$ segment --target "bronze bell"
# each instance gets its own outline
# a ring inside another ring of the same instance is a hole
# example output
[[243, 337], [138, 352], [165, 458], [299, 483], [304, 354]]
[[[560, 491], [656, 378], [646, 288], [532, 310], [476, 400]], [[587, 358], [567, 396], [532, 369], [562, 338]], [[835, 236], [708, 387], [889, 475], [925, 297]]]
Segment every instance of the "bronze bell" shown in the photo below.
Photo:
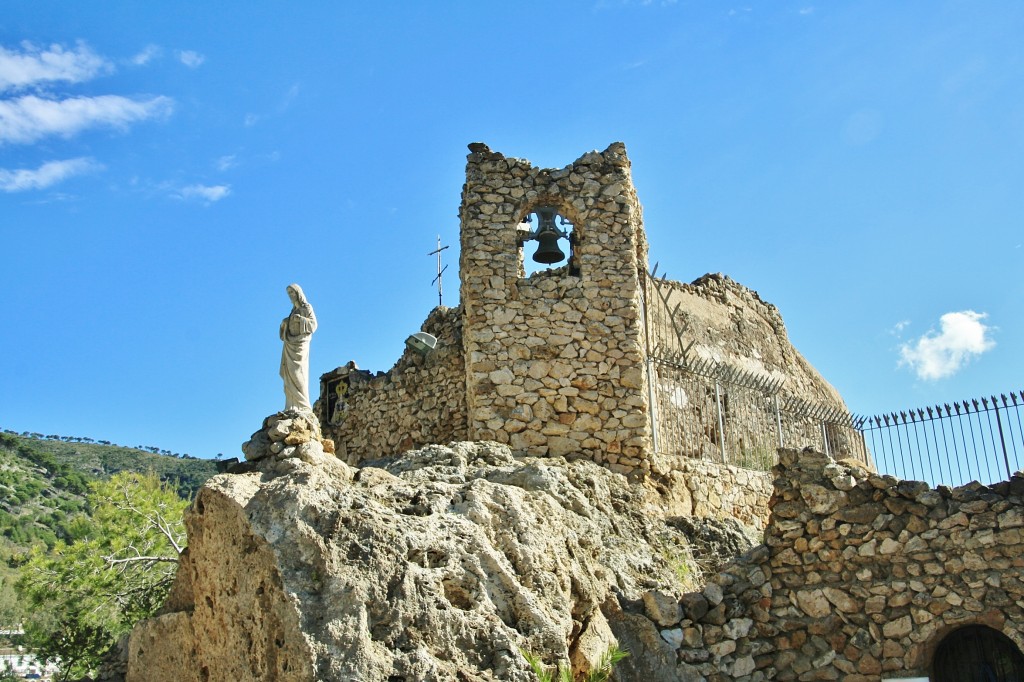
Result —
[[543, 207], [536, 210], [539, 222], [537, 230], [533, 234], [532, 238], [538, 241], [539, 245], [533, 256], [535, 262], [546, 264], [558, 263], [565, 259], [565, 255], [558, 246], [558, 240], [566, 235], [556, 227], [554, 218], [556, 213], [553, 208]]

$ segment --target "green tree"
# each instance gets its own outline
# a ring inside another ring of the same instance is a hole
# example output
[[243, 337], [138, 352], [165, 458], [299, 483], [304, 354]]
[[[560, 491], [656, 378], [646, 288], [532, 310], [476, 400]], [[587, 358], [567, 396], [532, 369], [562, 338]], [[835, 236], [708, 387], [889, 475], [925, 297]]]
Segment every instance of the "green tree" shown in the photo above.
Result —
[[138, 621], [153, 614], [165, 598], [173, 580], [186, 537], [181, 517], [187, 502], [155, 476], [123, 471], [109, 480], [91, 483], [88, 499], [92, 514], [89, 522], [75, 529], [76, 539], [68, 543], [58, 541], [51, 551], [35, 550], [21, 572], [18, 588], [30, 614], [25, 623], [26, 639], [40, 658], [59, 662], [64, 679], [90, 674], [97, 668], [107, 650]]
[[[4, 576], [0, 576], [0, 630], [7, 631], [15, 630], [19, 628], [22, 622], [23, 617], [22, 608], [17, 598], [10, 579]], [[0, 642], [4, 642], [4, 637], [0, 635]]]

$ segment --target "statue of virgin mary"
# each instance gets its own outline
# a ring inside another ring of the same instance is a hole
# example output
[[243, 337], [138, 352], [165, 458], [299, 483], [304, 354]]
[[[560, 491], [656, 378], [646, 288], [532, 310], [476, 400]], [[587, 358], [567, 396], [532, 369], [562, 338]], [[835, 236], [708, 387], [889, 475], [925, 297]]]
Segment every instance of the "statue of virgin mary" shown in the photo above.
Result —
[[292, 283], [286, 289], [293, 306], [291, 312], [280, 324], [280, 337], [283, 342], [283, 348], [279, 374], [283, 378], [285, 398], [285, 410], [295, 409], [307, 411], [312, 410], [309, 392], [309, 353], [311, 336], [317, 327], [317, 321], [313, 310], [300, 286]]

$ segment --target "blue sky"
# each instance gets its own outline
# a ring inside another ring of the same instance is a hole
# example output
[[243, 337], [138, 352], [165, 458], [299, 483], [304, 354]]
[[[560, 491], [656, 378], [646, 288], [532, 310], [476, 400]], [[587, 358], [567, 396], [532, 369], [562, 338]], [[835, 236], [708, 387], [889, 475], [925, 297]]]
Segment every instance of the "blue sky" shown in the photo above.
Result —
[[840, 390], [853, 412], [872, 413], [1022, 388], [1024, 175], [1024, 4], [1017, 2], [629, 2], [286, 2], [67, 3], [8, 0], [0, 24], [0, 231], [6, 252], [0, 277], [6, 333], [0, 339], [0, 427], [155, 446], [200, 456], [239, 455], [239, 445], [282, 403], [277, 325], [290, 309], [284, 286], [301, 283], [321, 321], [311, 349], [314, 377], [352, 359], [365, 369], [387, 370], [435, 303], [433, 251], [437, 234], [448, 245], [445, 304], [457, 304], [457, 214], [468, 142], [484, 141], [494, 150], [556, 168], [620, 139], [629, 149], [654, 261], [674, 279], [690, 281], [709, 271], [726, 273], [780, 308], [794, 345]]

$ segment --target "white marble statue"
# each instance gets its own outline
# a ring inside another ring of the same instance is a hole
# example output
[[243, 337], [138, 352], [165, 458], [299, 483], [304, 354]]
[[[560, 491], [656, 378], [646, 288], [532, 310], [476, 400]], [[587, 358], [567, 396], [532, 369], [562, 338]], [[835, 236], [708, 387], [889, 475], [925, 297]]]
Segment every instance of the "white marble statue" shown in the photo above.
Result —
[[317, 327], [317, 321], [313, 310], [300, 286], [292, 283], [286, 288], [293, 305], [291, 312], [280, 324], [280, 337], [283, 342], [283, 348], [279, 374], [283, 378], [286, 402], [284, 410], [295, 409], [311, 411], [309, 388], [309, 353], [311, 336]]

